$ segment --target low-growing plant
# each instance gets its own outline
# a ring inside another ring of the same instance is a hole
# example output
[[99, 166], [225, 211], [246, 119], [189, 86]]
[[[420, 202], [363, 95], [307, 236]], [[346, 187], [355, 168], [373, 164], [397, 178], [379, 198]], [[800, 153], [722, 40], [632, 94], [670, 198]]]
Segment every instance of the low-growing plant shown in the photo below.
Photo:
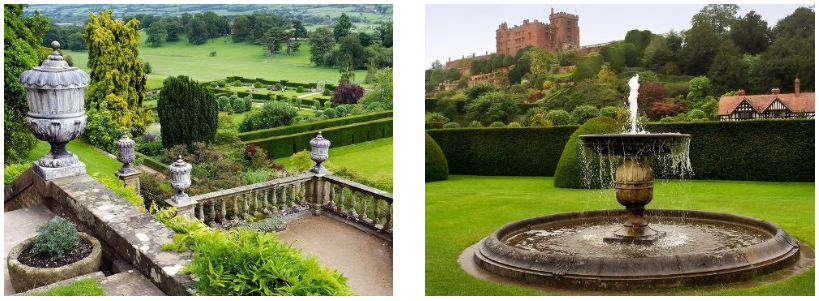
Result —
[[306, 150], [302, 150], [302, 151], [292, 154], [289, 159], [290, 171], [294, 173], [301, 173], [306, 171], [311, 168], [314, 164], [311, 158], [310, 152]]
[[243, 86], [241, 81], [237, 80], [235, 81], [231, 84], [235, 87], [241, 87]]
[[266, 103], [260, 111], [253, 111], [239, 124], [239, 131], [243, 132], [289, 125], [298, 121], [298, 110], [283, 102], [274, 101], [272, 102]]
[[135, 205], [142, 209], [144, 209], [146, 205], [144, 200], [140, 194], [134, 191], [132, 187], [126, 187], [123, 181], [112, 177], [108, 177], [102, 176], [98, 173], [91, 174], [91, 176], [111, 190], [118, 195], [130, 203]]
[[256, 170], [246, 171], [242, 173], [243, 178], [244, 177], [246, 184], [251, 185], [249, 184], [254, 184], [266, 181], [270, 178], [270, 174], [267, 170], [263, 169], [258, 169]]
[[298, 86], [300, 87], [297, 87], [296, 92], [299, 93], [304, 93], [305, 91], [303, 87], [302, 86]]
[[48, 256], [52, 261], [63, 258], [65, 253], [77, 246], [79, 239], [75, 225], [69, 221], [63, 218], [58, 216], [38, 226], [37, 229], [38, 234], [34, 238], [31, 250], [33, 254]]
[[158, 140], [154, 140], [156, 141], [148, 142], [149, 141], [138, 143], [136, 147], [136, 150], [141, 153], [150, 156], [156, 156], [162, 154], [162, 143]]
[[445, 124], [444, 124], [442, 128], [458, 128], [461, 126], [456, 122], [449, 122]]
[[469, 127], [475, 127], [479, 128], [483, 127], [483, 124], [480, 122], [475, 120], [475, 121], [470, 122]]
[[507, 127], [505, 126], [507, 125], [500, 121], [496, 121], [489, 125], [490, 128], [500, 128]]
[[4, 185], [8, 185], [12, 183], [16, 179], [31, 167], [31, 163], [21, 163], [19, 164], [15, 164], [4, 166], [3, 173], [4, 171]]
[[282, 216], [278, 214], [274, 214], [262, 219], [257, 221], [244, 223], [239, 225], [239, 227], [248, 230], [254, 230], [264, 232], [275, 232], [284, 230], [286, 227], [286, 222]]
[[508, 128], [520, 128], [523, 126], [520, 123], [516, 122], [512, 122], [507, 125]]

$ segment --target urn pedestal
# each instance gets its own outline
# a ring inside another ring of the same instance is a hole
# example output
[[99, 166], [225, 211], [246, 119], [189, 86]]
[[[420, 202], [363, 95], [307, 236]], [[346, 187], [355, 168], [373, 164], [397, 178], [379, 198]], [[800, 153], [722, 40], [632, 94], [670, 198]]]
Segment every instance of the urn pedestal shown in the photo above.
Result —
[[90, 79], [86, 73], [75, 67], [70, 67], [58, 52], [60, 45], [55, 40], [51, 45], [54, 50], [41, 65], [22, 73], [19, 79], [26, 92], [26, 98], [29, 110], [26, 120], [28, 127], [36, 138], [48, 142], [51, 146], [51, 150], [34, 163], [34, 170], [46, 180], [48, 180], [85, 174], [85, 165], [73, 154], [66, 150], [66, 144], [81, 135], [86, 125], [86, 117], [84, 107], [84, 100], [86, 87]]

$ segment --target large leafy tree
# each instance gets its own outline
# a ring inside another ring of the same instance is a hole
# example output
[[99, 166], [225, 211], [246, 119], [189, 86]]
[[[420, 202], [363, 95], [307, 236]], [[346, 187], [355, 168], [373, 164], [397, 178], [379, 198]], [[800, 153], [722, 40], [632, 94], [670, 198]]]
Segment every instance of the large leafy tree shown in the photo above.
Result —
[[331, 52], [335, 44], [335, 42], [333, 34], [329, 27], [319, 27], [311, 33], [309, 38], [311, 46], [310, 51], [310, 61], [319, 66], [325, 65], [325, 61], [324, 59], [327, 54]]
[[190, 146], [195, 142], [213, 142], [217, 129], [219, 107], [214, 94], [211, 90], [186, 76], [169, 77], [163, 81], [163, 85], [157, 105], [157, 112], [159, 116], [161, 126], [162, 143], [164, 148], [168, 148], [182, 144]]
[[747, 68], [744, 62], [740, 49], [731, 40], [727, 40], [721, 44], [718, 52], [713, 61], [708, 73], [708, 76], [711, 80], [713, 91], [715, 95], [720, 95], [727, 91], [734, 90], [741, 88], [746, 88], [747, 78]]
[[144, 132], [148, 115], [144, 113], [142, 105], [147, 88], [146, 77], [143, 67], [143, 62], [139, 57], [139, 21], [132, 19], [127, 22], [111, 18], [111, 11], [105, 11], [98, 14], [89, 14], [90, 21], [86, 26], [84, 37], [88, 46], [88, 66], [90, 70], [90, 82], [86, 94], [85, 108], [104, 109], [110, 110], [114, 122], [120, 127], [124, 128], [132, 135], [139, 135]]
[[758, 64], [751, 79], [753, 90], [757, 93], [767, 91], [773, 87], [778, 87], [784, 92], [793, 90], [793, 81], [795, 76], [800, 78], [802, 88], [808, 90], [815, 90], [815, 13], [813, 9], [802, 7], [795, 10], [792, 14], [779, 21], [773, 31], [774, 40], [765, 52], [760, 55]]
[[468, 102], [464, 108], [467, 114], [468, 119], [472, 120], [476, 120], [484, 124], [490, 124], [497, 121], [508, 123], [515, 120], [519, 112], [518, 106], [514, 99], [507, 93], [490, 92]]
[[234, 17], [232, 27], [232, 38], [233, 42], [240, 42], [245, 40], [249, 32], [253, 25], [251, 20], [249, 16], [245, 15], [238, 15]]
[[386, 47], [392, 47], [393, 43], [393, 22], [384, 22], [380, 23], [377, 29], [378, 35], [380, 39], [383, 46]]
[[165, 26], [164, 22], [154, 22], [151, 26], [147, 28], [146, 33], [148, 37], [146, 41], [149, 46], [154, 47], [159, 47], [167, 41], [168, 36], [168, 32]]
[[712, 28], [717, 33], [721, 35], [727, 33], [737, 18], [736, 16], [739, 9], [739, 6], [735, 4], [709, 4], [704, 7], [696, 14], [692, 18], [691, 22], [693, 26], [703, 25]]
[[717, 52], [722, 39], [713, 27], [709, 25], [694, 25], [691, 29], [686, 32], [685, 39], [685, 44], [681, 49], [678, 55], [682, 66], [686, 74], [693, 75], [705, 74], [711, 65], [713, 59]]
[[185, 27], [187, 36], [190, 44], [198, 45], [206, 43], [209, 36], [207, 26], [205, 22], [199, 16], [193, 16], [187, 23]]
[[36, 13], [34, 17], [22, 17], [25, 5], [4, 4], [4, 127], [4, 159], [6, 164], [18, 163], [26, 160], [29, 153], [35, 145], [36, 140], [27, 127], [25, 119], [28, 109], [24, 89], [18, 79], [21, 73], [39, 64], [41, 59], [40, 52], [42, 37], [49, 27], [48, 19]]
[[336, 24], [333, 30], [334, 37], [336, 41], [350, 34], [352, 27], [352, 23], [350, 17], [343, 13], [338, 19]]
[[750, 11], [743, 17], [736, 20], [732, 26], [729, 34], [734, 43], [745, 53], [755, 55], [766, 50], [770, 42], [770, 32], [766, 21], [762, 19], [762, 17], [753, 11]]

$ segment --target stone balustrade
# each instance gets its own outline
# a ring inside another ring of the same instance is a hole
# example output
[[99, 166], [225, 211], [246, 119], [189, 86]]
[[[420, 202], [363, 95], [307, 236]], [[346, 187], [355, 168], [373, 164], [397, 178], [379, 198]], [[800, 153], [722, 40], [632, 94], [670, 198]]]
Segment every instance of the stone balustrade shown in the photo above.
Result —
[[277, 213], [281, 214], [288, 219], [296, 218], [306, 213], [324, 214], [368, 232], [388, 241], [392, 242], [393, 212], [393, 198], [391, 194], [359, 183], [328, 174], [317, 174], [309, 172], [255, 184], [228, 189], [190, 197], [190, 203], [176, 206], [180, 213], [200, 220], [212, 227], [222, 227], [233, 225], [252, 216], [256, 217]]

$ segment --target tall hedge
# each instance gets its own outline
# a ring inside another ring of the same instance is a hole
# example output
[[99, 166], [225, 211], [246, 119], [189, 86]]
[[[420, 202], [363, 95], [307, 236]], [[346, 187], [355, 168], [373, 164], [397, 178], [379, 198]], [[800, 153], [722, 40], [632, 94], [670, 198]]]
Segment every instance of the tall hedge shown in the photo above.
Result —
[[[392, 137], [393, 131], [393, 119], [391, 117], [376, 120], [334, 127], [321, 129], [323, 137], [331, 141], [331, 147], [337, 147], [370, 141], [383, 138]], [[309, 150], [310, 146], [309, 141], [316, 137], [318, 130], [310, 130], [308, 131], [287, 135], [271, 137], [243, 142], [245, 145], [253, 144], [264, 149], [268, 154], [270, 158], [277, 158], [288, 157], [294, 153], [304, 150]]]
[[[618, 124], [616, 120], [609, 117], [604, 117], [600, 116], [589, 120], [577, 129], [565, 145], [556, 169], [554, 176], [554, 186], [562, 188], [600, 188], [602, 183], [596, 182], [584, 183], [584, 168], [581, 155], [581, 148], [579, 135], [612, 133], [621, 132], [623, 128], [622, 124]], [[587, 152], [590, 156], [594, 156], [592, 152]], [[590, 172], [598, 172], [594, 170]]]
[[571, 135], [578, 128], [574, 126], [558, 126], [545, 128], [459, 128], [428, 131], [429, 135], [438, 143], [445, 155], [449, 168], [450, 174], [524, 176], [549, 176], [553, 175], [564, 146]]
[[348, 116], [306, 123], [301, 123], [288, 126], [246, 132], [239, 134], [239, 138], [244, 141], [256, 140], [261, 139], [298, 133], [309, 131], [316, 131], [328, 128], [369, 121], [392, 117], [393, 111], [381, 111], [372, 113]]
[[[649, 132], [670, 132], [691, 134], [690, 157], [695, 179], [745, 180], [752, 181], [800, 181], [811, 182], [815, 180], [815, 120], [752, 120], [748, 121], [681, 123], [653, 123], [645, 126]], [[451, 174], [493, 175], [506, 176], [552, 176], [567, 141], [577, 126], [548, 128], [522, 128], [502, 129], [470, 128], [435, 130], [427, 131], [442, 149], [448, 161]]]
[[217, 131], [219, 105], [215, 96], [209, 89], [184, 75], [176, 77], [169, 77], [164, 80], [157, 106], [157, 112], [160, 118], [162, 142], [164, 148], [169, 148], [175, 145], [182, 144], [190, 145], [195, 142], [213, 142]]

